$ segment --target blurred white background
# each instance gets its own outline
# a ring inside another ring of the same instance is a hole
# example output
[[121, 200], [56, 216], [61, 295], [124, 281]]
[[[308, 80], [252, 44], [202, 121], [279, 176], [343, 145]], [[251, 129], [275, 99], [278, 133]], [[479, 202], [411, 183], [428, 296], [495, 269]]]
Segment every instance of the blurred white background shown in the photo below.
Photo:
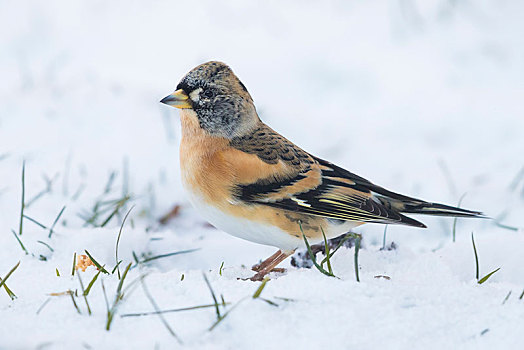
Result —
[[[250, 91], [262, 120], [311, 153], [331, 161], [392, 190], [428, 200], [455, 205], [463, 193], [467, 193], [462, 206], [488, 213], [515, 228], [523, 227], [524, 180], [518, 175], [524, 164], [524, 4], [518, 1], [407, 0], [389, 1], [128, 1], [52, 1], [0, 1], [0, 228], [5, 234], [0, 235], [0, 275], [21, 258], [15, 241], [8, 232], [18, 226], [22, 159], [26, 161], [26, 185], [29, 199], [46, 186], [46, 177], [55, 179], [52, 192], [35, 205], [29, 214], [50, 223], [65, 203], [64, 230], [77, 231], [84, 224], [77, 214], [92, 205], [114, 170], [119, 184], [128, 168], [129, 189], [135, 196], [138, 227], [146, 227], [176, 204], [183, 204], [183, 217], [167, 229], [166, 236], [183, 236], [190, 248], [196, 237], [204, 237], [198, 259], [181, 262], [178, 268], [212, 269], [224, 260], [237, 267], [262, 257], [272, 250], [202, 229], [200, 217], [188, 207], [179, 181], [178, 146], [180, 135], [177, 111], [158, 102], [172, 91], [186, 72], [209, 59], [228, 63]], [[499, 241], [497, 253], [483, 255], [497, 267], [505, 255], [511, 268], [501, 269], [498, 282], [523, 284], [522, 271], [512, 269], [522, 263], [501, 238], [516, 233], [496, 227], [492, 220], [459, 221], [460, 239], [470, 255], [469, 234], [473, 230], [487, 241], [485, 249]], [[421, 253], [449, 244], [451, 219], [422, 218], [430, 227], [425, 231], [402, 227], [390, 227], [390, 238]], [[370, 225], [362, 229], [370, 246], [381, 240], [383, 227]], [[40, 300], [26, 309], [17, 309], [16, 314], [33, 313]], [[454, 270], [462, 283], [471, 272]], [[70, 264], [71, 251], [65, 251], [63, 260]], [[448, 260], [461, 265], [452, 251]], [[355, 343], [364, 349], [373, 343]], [[39, 272], [40, 261], [31, 268]], [[161, 268], [174, 271], [169, 263]], [[27, 230], [38, 230], [28, 222]], [[437, 324], [434, 329], [448, 329]]]

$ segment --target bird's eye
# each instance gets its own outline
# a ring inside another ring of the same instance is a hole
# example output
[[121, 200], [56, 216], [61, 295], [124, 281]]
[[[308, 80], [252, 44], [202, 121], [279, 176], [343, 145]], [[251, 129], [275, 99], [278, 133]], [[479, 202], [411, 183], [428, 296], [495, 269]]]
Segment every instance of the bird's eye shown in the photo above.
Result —
[[213, 90], [209, 89], [205, 89], [207, 90], [204, 90], [203, 95], [204, 97], [209, 98], [215, 97], [214, 96], [214, 94]]

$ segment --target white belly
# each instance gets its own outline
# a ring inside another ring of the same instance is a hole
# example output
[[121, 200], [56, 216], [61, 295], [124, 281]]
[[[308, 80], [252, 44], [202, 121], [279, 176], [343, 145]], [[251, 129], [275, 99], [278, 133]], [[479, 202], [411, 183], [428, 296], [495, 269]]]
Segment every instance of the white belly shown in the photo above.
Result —
[[215, 227], [233, 236], [257, 243], [276, 247], [282, 250], [293, 250], [304, 245], [303, 240], [293, 236], [283, 231], [279, 228], [275, 226], [233, 216], [206, 203], [199, 194], [192, 192], [186, 185], [186, 192], [191, 203], [202, 216]]
[[[257, 243], [276, 247], [282, 250], [290, 251], [299, 248], [304, 248], [305, 244], [303, 239], [289, 234], [275, 226], [237, 217], [229, 214], [205, 202], [200, 195], [192, 191], [185, 185], [188, 198], [197, 211], [209, 222], [217, 228], [236, 237]], [[356, 225], [351, 222], [346, 222], [342, 224], [331, 224], [323, 229], [328, 239], [336, 237], [347, 232]], [[308, 243], [313, 244], [320, 243], [323, 239], [321, 238], [317, 240], [310, 239]]]

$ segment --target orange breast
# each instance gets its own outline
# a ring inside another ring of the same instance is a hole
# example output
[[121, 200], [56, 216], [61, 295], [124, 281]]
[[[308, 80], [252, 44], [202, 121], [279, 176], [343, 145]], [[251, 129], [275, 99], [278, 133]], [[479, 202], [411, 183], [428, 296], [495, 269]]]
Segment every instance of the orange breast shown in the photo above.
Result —
[[[322, 239], [321, 226], [328, 236], [333, 236], [330, 231], [330, 223], [325, 218], [277, 209], [261, 204], [253, 204], [239, 203], [235, 197], [234, 188], [239, 184], [250, 184], [262, 178], [284, 176], [294, 170], [284, 163], [270, 164], [261, 161], [257, 156], [240, 151], [229, 146], [229, 140], [219, 137], [213, 137], [200, 128], [195, 113], [191, 110], [182, 110], [181, 114], [182, 130], [182, 139], [180, 149], [180, 158], [183, 182], [186, 189], [196, 198], [234, 217], [252, 220], [257, 222], [274, 226], [286, 233], [295, 237], [301, 238], [299, 223], [300, 221], [305, 234], [315, 242]], [[310, 181], [320, 181], [313, 177]]]

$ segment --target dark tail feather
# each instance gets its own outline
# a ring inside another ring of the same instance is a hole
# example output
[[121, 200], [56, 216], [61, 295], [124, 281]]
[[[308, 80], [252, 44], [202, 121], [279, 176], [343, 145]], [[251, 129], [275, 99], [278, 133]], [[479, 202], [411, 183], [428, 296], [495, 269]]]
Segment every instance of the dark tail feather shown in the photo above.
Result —
[[427, 228], [427, 226], [423, 223], [412, 218], [400, 214], [401, 220], [397, 223], [409, 226], [417, 227], [422, 228]]
[[482, 212], [468, 210], [446, 205], [435, 203], [423, 202], [421, 203], [404, 203], [404, 208], [402, 208], [401, 212], [406, 213], [420, 214], [440, 216], [467, 217], [487, 218]]

